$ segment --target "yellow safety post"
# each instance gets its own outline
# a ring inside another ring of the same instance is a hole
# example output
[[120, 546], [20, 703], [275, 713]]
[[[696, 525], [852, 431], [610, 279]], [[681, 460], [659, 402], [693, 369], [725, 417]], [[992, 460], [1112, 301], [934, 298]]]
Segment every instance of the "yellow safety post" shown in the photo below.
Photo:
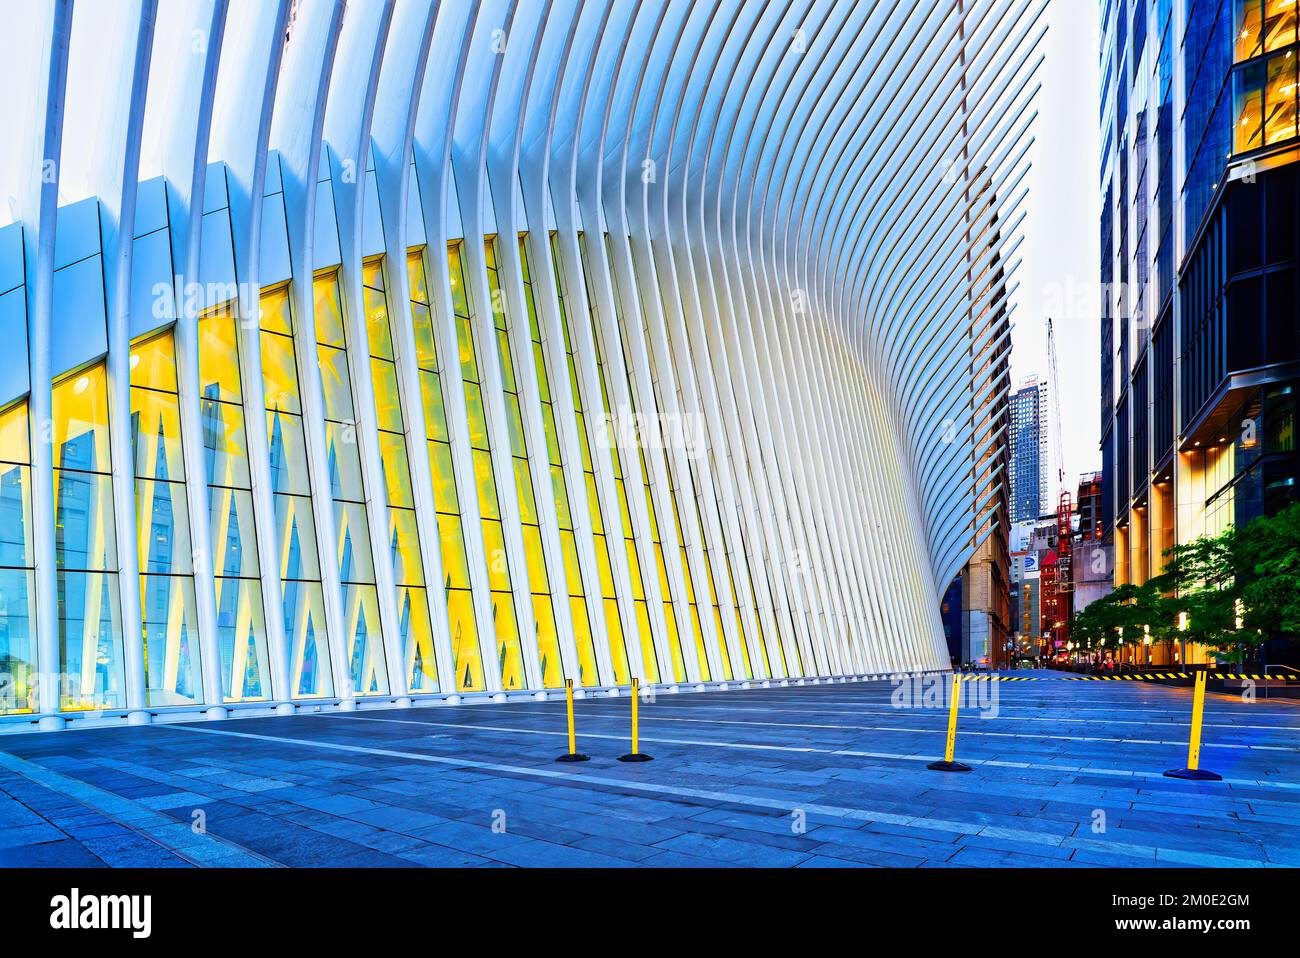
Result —
[[1195, 680], [1192, 719], [1189, 743], [1187, 767], [1181, 769], [1169, 770], [1164, 773], [1165, 777], [1202, 781], [1217, 781], [1223, 778], [1219, 774], [1199, 768], [1199, 759], [1203, 720], [1205, 690], [1208, 674], [1206, 670], [1199, 670], [1196, 674]]
[[633, 678], [631, 691], [632, 699], [632, 751], [628, 754], [621, 756], [618, 760], [622, 762], [644, 762], [651, 761], [652, 757], [639, 752], [639, 682], [638, 678]]
[[555, 761], [562, 762], [581, 762], [589, 760], [589, 756], [577, 752], [573, 689], [573, 679], [565, 679], [565, 686], [568, 738], [568, 752], [558, 757]]
[[927, 764], [927, 769], [950, 772], [971, 772], [971, 767], [954, 760], [956, 735], [959, 710], [959, 701], [962, 678], [959, 673], [954, 673], [951, 692], [951, 698], [944, 760]]

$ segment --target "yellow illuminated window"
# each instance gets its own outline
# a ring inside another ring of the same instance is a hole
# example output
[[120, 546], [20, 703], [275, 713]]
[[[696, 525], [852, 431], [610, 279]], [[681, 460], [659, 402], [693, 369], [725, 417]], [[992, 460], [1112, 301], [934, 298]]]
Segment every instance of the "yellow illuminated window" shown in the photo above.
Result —
[[[289, 647], [289, 695], [297, 699], [330, 696], [333, 691], [317, 540], [294, 347], [292, 315], [286, 288], [264, 291], [260, 303], [261, 326], [260, 341], [275, 519], [278, 571], [281, 580], [282, 618]], [[241, 682], [235, 663], [246, 662], [257, 647], [248, 645], [250, 633], [241, 628], [231, 634], [232, 652], [223, 664], [223, 680], [228, 696], [237, 697]], [[239, 589], [230, 584], [223, 586], [232, 603], [246, 599]]]
[[337, 534], [336, 550], [339, 561], [343, 608], [345, 649], [353, 688], [358, 695], [386, 695], [390, 689], [383, 649], [369, 522], [355, 416], [348, 339], [337, 272], [331, 271], [315, 276], [313, 283], [314, 308], [318, 357], [324, 390], [326, 449]]
[[[417, 347], [416, 357], [420, 372], [421, 397], [428, 441], [428, 452], [444, 576], [443, 588], [448, 614], [456, 688], [459, 692], [484, 689], [484, 679], [473, 608], [472, 594], [453, 468], [437, 355], [437, 344], [422, 251], [408, 254], [407, 266]], [[449, 262], [459, 264], [453, 253], [449, 250]], [[452, 279], [460, 282], [459, 268]]]
[[[487, 239], [485, 245], [489, 290], [496, 330], [497, 354], [501, 371], [507, 430], [515, 475], [515, 484], [525, 549], [529, 588], [533, 597], [537, 648], [544, 687], [563, 686], [564, 677], [536, 503], [534, 496], [528, 446], [524, 430], [515, 361], [511, 339], [511, 322], [505, 307], [505, 296], [500, 286], [495, 239]], [[526, 293], [531, 304], [531, 286]]]
[[124, 706], [123, 627], [121, 622], [112, 485], [109, 440], [109, 408], [105, 367], [100, 364], [72, 374], [52, 384], [52, 397], [56, 572], [60, 599], [59, 614], [60, 672], [65, 676], [59, 701], [63, 710], [120, 708]]

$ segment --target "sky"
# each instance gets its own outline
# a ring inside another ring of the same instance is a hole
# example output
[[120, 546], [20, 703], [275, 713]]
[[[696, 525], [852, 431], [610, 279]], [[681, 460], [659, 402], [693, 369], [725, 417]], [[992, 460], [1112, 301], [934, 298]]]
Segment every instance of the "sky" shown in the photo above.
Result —
[[1027, 375], [1046, 376], [1049, 370], [1045, 319], [1050, 314], [1055, 326], [1062, 439], [1061, 457], [1069, 490], [1075, 491], [1079, 473], [1099, 469], [1099, 323], [1096, 304], [1099, 281], [1099, 219], [1101, 202], [1099, 184], [1099, 12], [1096, 0], [1050, 0], [1048, 33], [1044, 40], [1036, 123], [1022, 251], [1012, 337], [1012, 389]]

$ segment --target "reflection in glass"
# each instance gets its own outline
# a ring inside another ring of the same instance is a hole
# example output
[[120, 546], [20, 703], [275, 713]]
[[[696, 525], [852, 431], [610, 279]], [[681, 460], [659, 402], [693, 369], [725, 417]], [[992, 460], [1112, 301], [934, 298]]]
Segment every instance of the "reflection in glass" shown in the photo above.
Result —
[[103, 364], [69, 375], [52, 386], [56, 575], [60, 614], [59, 629], [62, 708], [70, 710], [124, 708], [123, 649], [117, 574], [116, 535], [110, 469], [107, 380]]
[[[304, 429], [302, 421], [298, 371], [292, 335], [293, 319], [286, 288], [263, 291], [260, 303], [264, 398], [268, 434], [279, 568], [282, 588], [282, 614], [289, 651], [289, 695], [297, 699], [333, 695], [319, 558]], [[257, 636], [256, 624], [223, 634], [230, 637], [231, 646], [222, 650], [231, 671], [223, 675], [223, 686], [234, 691], [247, 688], [234, 668], [247, 667], [250, 635]], [[266, 670], [258, 668], [263, 685], [259, 697], [265, 696]], [[241, 537], [241, 548], [247, 552], [248, 542]]]
[[[501, 372], [507, 436], [512, 457], [527, 572], [527, 584], [532, 594], [535, 619], [535, 641], [544, 687], [553, 688], [563, 686], [564, 674], [550, 595], [550, 589], [533, 493], [527, 443], [523, 428], [514, 359], [509, 335], [514, 318], [507, 313], [497, 265], [495, 238], [487, 238], [484, 247], [487, 266], [488, 288], [496, 333], [497, 358]], [[503, 637], [503, 613], [498, 613], [498, 637], [505, 656], [502, 661], [502, 685], [507, 689], [524, 687], [526, 683], [517, 627], [512, 620]], [[506, 605], [511, 589], [509, 570], [503, 557], [499, 581], [494, 581], [493, 588], [502, 590], [497, 605]], [[480, 479], [480, 499], [496, 503], [496, 495], [486, 496]]]
[[313, 283], [319, 364], [325, 384], [325, 431], [327, 463], [338, 539], [336, 546], [340, 569], [346, 649], [352, 682], [357, 695], [387, 694], [389, 688], [379, 621], [372, 550], [354, 408], [348, 342], [337, 271], [317, 275]]
[[[237, 337], [239, 333], [234, 315], [224, 306], [199, 318], [200, 413], [202, 418], [209, 497], [210, 538], [212, 547], [221, 690], [224, 703], [268, 700], [272, 694], [257, 545]], [[282, 298], [287, 312], [287, 298], [270, 293], [270, 299]]]
[[[442, 585], [447, 608], [456, 691], [482, 690], [485, 686], [468, 571], [468, 561], [462, 532], [459, 501], [455, 483], [435, 337], [422, 251], [408, 255], [407, 266], [413, 313], [416, 317], [417, 361], [420, 368], [421, 394], [444, 577]], [[449, 263], [456, 263], [456, 273], [450, 277], [452, 284], [460, 282], [459, 259], [449, 251]], [[463, 287], [458, 297], [453, 289], [453, 303], [464, 302]], [[421, 317], [428, 317], [427, 325], [421, 327]]]
[[262, 612], [262, 594], [255, 580], [218, 577], [216, 581], [217, 609], [217, 634], [221, 650], [221, 694], [226, 702], [249, 702], [269, 698], [271, 685], [271, 663], [266, 651], [266, 629]]
[[131, 429], [136, 480], [136, 522], [147, 695], [149, 705], [184, 705], [201, 703], [200, 660], [193, 574], [193, 550], [189, 527], [173, 333], [169, 330], [132, 343], [130, 362]]
[[34, 562], [31, 543], [31, 483], [29, 419], [26, 400], [21, 400], [0, 411], [0, 715], [30, 712], [37, 707], [33, 685], [35, 676], [34, 585]]

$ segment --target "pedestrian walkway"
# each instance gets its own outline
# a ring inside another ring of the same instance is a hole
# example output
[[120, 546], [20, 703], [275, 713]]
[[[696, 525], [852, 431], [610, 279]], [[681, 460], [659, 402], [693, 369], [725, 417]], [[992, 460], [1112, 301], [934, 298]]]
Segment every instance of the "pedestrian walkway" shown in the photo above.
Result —
[[568, 746], [564, 702], [369, 710], [0, 737], [0, 865], [293, 866], [905, 866], [1300, 866], [1300, 703], [1212, 694], [1207, 700], [1201, 765], [1224, 776], [1213, 784], [1164, 778], [1163, 771], [1184, 764], [1191, 690], [1151, 684], [1051, 681], [1058, 673], [1016, 673], [1012, 677], [1044, 681], [971, 684], [971, 704], [961, 709], [956, 755], [974, 770], [963, 776], [930, 771], [924, 766], [943, 754], [947, 710], [887, 681], [657, 696], [641, 705], [640, 749], [655, 760], [637, 765], [616, 761], [629, 748], [629, 699], [583, 699], [576, 702], [577, 746], [591, 762], [556, 764]]

